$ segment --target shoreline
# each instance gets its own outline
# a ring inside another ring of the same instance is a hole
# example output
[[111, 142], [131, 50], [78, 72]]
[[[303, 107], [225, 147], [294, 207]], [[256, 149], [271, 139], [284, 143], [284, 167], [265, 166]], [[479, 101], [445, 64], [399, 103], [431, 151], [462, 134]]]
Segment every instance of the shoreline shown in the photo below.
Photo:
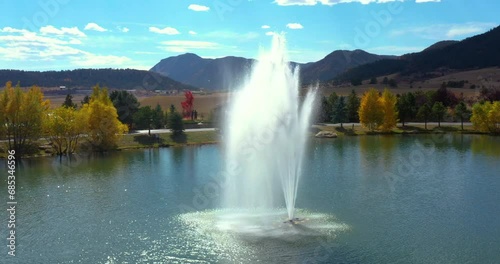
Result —
[[[417, 126], [399, 126], [389, 132], [375, 131], [369, 131], [361, 126], [357, 125], [353, 131], [351, 128], [329, 125], [314, 125], [310, 132], [309, 136], [313, 139], [324, 140], [333, 139], [343, 137], [368, 136], [395, 136], [418, 135], [447, 134], [474, 135], [480, 135], [499, 136], [499, 134], [495, 134], [480, 132], [473, 129], [470, 125], [464, 126], [464, 130], [461, 130], [459, 125], [452, 126], [430, 127], [426, 130]], [[152, 149], [193, 146], [213, 145], [221, 143], [219, 131], [201, 131], [199, 132], [191, 131], [186, 133], [186, 142], [176, 142], [171, 139], [169, 133], [147, 135], [141, 134], [125, 134], [119, 141], [116, 149], [107, 151], [109, 153], [129, 150]], [[23, 157], [24, 158], [57, 157], [47, 149], [48, 143], [44, 141], [40, 146], [40, 153]], [[315, 137], [315, 134], [321, 131], [326, 131], [336, 133], [336, 138]], [[0, 159], [5, 159], [6, 155], [2, 152], [0, 155]], [[159, 135], [157, 138], [155, 135]]]

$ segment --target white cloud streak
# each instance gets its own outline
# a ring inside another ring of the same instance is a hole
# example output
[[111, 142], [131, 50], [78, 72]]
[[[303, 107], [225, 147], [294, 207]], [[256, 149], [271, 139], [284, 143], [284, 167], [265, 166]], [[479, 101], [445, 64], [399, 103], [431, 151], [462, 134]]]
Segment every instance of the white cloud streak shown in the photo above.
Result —
[[117, 29], [121, 32], [126, 33], [130, 31], [130, 29], [126, 27], [117, 26]]
[[108, 31], [108, 30], [102, 27], [95, 23], [91, 22], [92, 23], [88, 23], [85, 27], [84, 30], [91, 30], [100, 32], [104, 32]]
[[195, 4], [191, 4], [188, 6], [188, 10], [189, 9], [193, 11], [200, 12], [205, 12], [210, 10], [210, 8], [206, 6]]
[[292, 29], [303, 29], [303, 26], [299, 23], [288, 23], [286, 26], [287, 28]]
[[105, 55], [95, 54], [75, 47], [75, 45], [81, 45], [82, 41], [78, 38], [86, 35], [78, 33], [77, 28], [64, 28], [58, 29], [52, 26], [47, 26], [40, 29], [40, 33], [36, 32], [32, 32], [24, 29], [18, 29], [7, 27], [0, 29], [0, 33], [8, 33], [6, 34], [0, 34], [0, 61], [54, 61], [63, 61], [69, 65], [80, 67], [119, 67], [127, 64], [132, 60], [125, 56]]
[[485, 32], [490, 29], [495, 27], [499, 24], [494, 23], [470, 22], [471, 23], [457, 24], [439, 24], [427, 26], [415, 27], [392, 31], [391, 34], [393, 36], [400, 36], [408, 34], [414, 35], [426, 39], [437, 40], [441, 40], [449, 38], [453, 39], [457, 39], [463, 37], [481, 33]]
[[[303, 6], [313, 6], [319, 4], [328, 6], [332, 6], [337, 4], [354, 3], [360, 3], [364, 5], [374, 3], [385, 3], [398, 1], [402, 2], [406, 0], [275, 0], [274, 3], [281, 6], [292, 6], [296, 5]], [[415, 0], [416, 3], [439, 2], [442, 0]]]
[[80, 37], [84, 37], [87, 36], [76, 27], [66, 28], [68, 27], [63, 27], [59, 29], [51, 25], [49, 25], [40, 28], [40, 32], [44, 35], [51, 35], [49, 34], [58, 35], [71, 35]]
[[221, 47], [218, 43], [205, 41], [200, 41], [180, 40], [173, 40], [169, 41], [163, 41], [159, 47], [161, 49], [172, 52], [187, 52], [190, 50], [214, 49], [217, 49]]
[[259, 33], [253, 32], [240, 33], [232, 31], [229, 31], [222, 30], [218, 31], [214, 31], [203, 34], [204, 37], [222, 39], [230, 39], [235, 41], [242, 42], [254, 40], [258, 38], [259, 37]]
[[157, 27], [149, 27], [149, 31], [155, 33], [159, 34], [172, 35], [176, 35], [181, 33], [176, 29], [172, 27], [166, 27], [162, 29]]

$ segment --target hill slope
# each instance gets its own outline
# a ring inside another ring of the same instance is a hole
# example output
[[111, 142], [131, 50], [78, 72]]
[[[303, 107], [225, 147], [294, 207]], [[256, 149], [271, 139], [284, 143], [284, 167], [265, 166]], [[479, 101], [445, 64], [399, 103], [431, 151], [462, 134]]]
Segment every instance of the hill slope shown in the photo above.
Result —
[[429, 72], [435, 71], [441, 69], [463, 70], [478, 69], [500, 66], [500, 33], [500, 26], [485, 33], [457, 42], [439, 42], [421, 52], [403, 55], [397, 60], [382, 60], [356, 67], [338, 76], [333, 80], [336, 82], [343, 82], [355, 79], [367, 79], [373, 77], [398, 73], [405, 76], [414, 75], [424, 76]]
[[351, 68], [384, 59], [389, 59], [396, 58], [396, 56], [383, 56], [369, 53], [359, 49], [354, 51], [342, 50], [338, 50], [329, 54], [324, 58], [310, 65], [302, 71], [301, 76], [303, 83], [309, 83], [319, 81], [326, 81], [331, 79]]
[[235, 84], [241, 81], [252, 65], [253, 60], [240, 57], [227, 57], [215, 59], [205, 59], [191, 53], [187, 53], [177, 56], [165, 58], [155, 65], [150, 71], [169, 77], [180, 82], [211, 90], [230, 89]]
[[169, 78], [153, 72], [129, 69], [77, 69], [79, 70], [61, 71], [48, 71], [44, 72], [12, 70], [0, 70], [0, 85], [4, 85], [7, 81], [11, 81], [15, 84], [20, 81], [21, 86], [29, 86], [36, 85], [42, 87], [54, 87], [65, 86], [68, 88], [82, 88], [87, 89], [98, 83], [103, 86], [113, 89], [135, 89], [158, 90], [168, 90], [197, 89], [197, 88], [175, 81]]

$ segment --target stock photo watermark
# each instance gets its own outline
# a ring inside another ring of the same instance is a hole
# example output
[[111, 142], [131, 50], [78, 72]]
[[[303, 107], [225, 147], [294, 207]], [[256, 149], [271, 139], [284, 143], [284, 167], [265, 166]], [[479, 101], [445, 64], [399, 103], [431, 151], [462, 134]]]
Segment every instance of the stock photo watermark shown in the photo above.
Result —
[[8, 150], [7, 167], [7, 190], [8, 196], [7, 207], [8, 217], [7, 228], [8, 234], [7, 241], [8, 255], [15, 256], [16, 252], [16, 208], [17, 204], [16, 197], [16, 161], [15, 150]]
[[47, 25], [50, 21], [53, 18], [60, 12], [61, 8], [73, 0], [41, 0], [37, 3], [40, 9], [36, 12], [30, 17], [22, 17], [23, 28], [34, 32], [38, 31], [40, 27]]
[[212, 6], [218, 18], [222, 21], [224, 21], [228, 13], [232, 13], [235, 9], [238, 6], [244, 2], [244, 0], [217, 0], [213, 2]]
[[432, 154], [434, 154], [436, 150], [436, 146], [446, 141], [445, 134], [439, 133], [434, 133], [436, 134], [431, 134], [430, 138], [427, 138], [421, 141], [417, 140], [412, 148], [411, 152], [407, 155], [399, 158], [399, 161], [395, 171], [386, 171], [384, 175], [389, 187], [391, 193], [395, 193], [397, 188], [397, 184], [402, 184], [406, 179], [412, 175], [415, 175], [416, 171], [423, 168], [428, 160], [432, 158]]

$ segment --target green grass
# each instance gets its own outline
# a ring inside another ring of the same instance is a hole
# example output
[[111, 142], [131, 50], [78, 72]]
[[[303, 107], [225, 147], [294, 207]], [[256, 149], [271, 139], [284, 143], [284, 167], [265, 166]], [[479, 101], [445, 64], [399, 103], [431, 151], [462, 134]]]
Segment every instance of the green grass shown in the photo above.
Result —
[[171, 137], [171, 133], [166, 133], [158, 134], [159, 138], [145, 134], [146, 135], [124, 135], [118, 143], [118, 149], [150, 148], [162, 147], [177, 146], [191, 145], [206, 144], [213, 144], [219, 142], [219, 136], [217, 131], [202, 131], [198, 132], [186, 132], [186, 139], [181, 141], [174, 141]]
[[[170, 133], [159, 134], [159, 138], [147, 135], [137, 135], [129, 134], [122, 136], [118, 143], [118, 150], [129, 149], [151, 148], [192, 145], [213, 144], [220, 142], [220, 136], [218, 131], [201, 131], [199, 132], [186, 132], [186, 139], [180, 142], [176, 142], [170, 137]], [[443, 133], [476, 134], [488, 134], [475, 131], [472, 126], [465, 126], [462, 132], [460, 124], [449, 126], [445, 126], [437, 127], [437, 125], [428, 125], [426, 131], [424, 124], [412, 125], [414, 126], [396, 127], [390, 132], [372, 131], [360, 126], [345, 126], [342, 128], [339, 127], [325, 126], [318, 127], [312, 136], [320, 130], [331, 131], [335, 132], [339, 136], [349, 136], [372, 135], [387, 134], [391, 135], [406, 134], [420, 134]], [[37, 148], [34, 154], [28, 156], [46, 156], [51, 154]], [[0, 158], [6, 158], [6, 148], [4, 144], [0, 144]], [[45, 140], [39, 140], [38, 145], [46, 145], [49, 143]]]

